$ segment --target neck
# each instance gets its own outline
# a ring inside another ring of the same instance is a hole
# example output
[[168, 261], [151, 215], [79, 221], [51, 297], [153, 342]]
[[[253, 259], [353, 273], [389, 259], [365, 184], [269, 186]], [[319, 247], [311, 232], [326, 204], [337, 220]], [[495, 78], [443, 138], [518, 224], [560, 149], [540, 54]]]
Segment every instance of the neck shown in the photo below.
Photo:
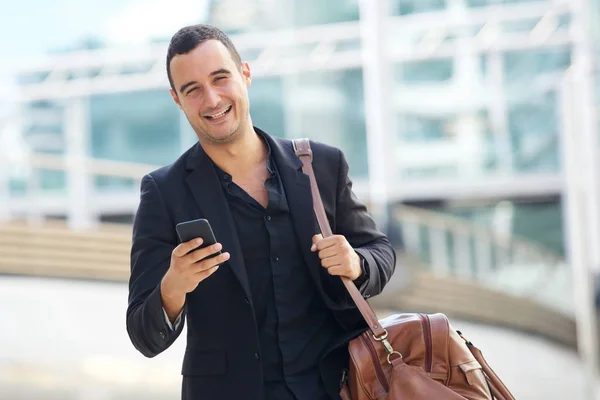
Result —
[[208, 144], [202, 143], [203, 148], [207, 154], [219, 168], [233, 176], [253, 170], [257, 165], [265, 162], [267, 153], [265, 145], [260, 137], [254, 130], [250, 124], [250, 128], [237, 138], [234, 142], [220, 145]]

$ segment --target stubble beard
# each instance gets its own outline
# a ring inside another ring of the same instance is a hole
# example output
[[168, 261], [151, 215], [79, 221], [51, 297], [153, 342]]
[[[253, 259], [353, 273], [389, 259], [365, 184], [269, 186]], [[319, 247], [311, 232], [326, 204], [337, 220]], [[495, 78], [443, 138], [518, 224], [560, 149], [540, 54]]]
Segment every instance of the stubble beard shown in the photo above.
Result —
[[225, 136], [216, 137], [210, 133], [210, 131], [203, 129], [198, 126], [196, 126], [188, 119], [197, 136], [201, 142], [205, 142], [209, 144], [218, 145], [228, 144], [233, 142], [240, 136], [243, 129], [244, 122], [238, 121], [237, 125], [232, 132]]

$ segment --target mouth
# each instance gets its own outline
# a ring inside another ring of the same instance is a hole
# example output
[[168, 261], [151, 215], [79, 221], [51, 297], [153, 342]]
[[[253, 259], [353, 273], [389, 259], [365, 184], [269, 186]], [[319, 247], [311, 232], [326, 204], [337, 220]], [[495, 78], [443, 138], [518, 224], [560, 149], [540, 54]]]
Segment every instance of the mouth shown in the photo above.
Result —
[[204, 118], [212, 122], [216, 122], [221, 120], [225, 118], [225, 117], [232, 109], [232, 105], [231, 105], [224, 110], [216, 114], [204, 116]]

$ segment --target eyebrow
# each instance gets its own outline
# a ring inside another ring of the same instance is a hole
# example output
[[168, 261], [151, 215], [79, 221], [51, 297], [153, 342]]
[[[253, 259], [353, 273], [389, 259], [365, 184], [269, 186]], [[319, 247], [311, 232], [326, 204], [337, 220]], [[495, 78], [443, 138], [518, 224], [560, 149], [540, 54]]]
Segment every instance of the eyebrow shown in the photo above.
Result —
[[[213, 76], [221, 74], [231, 74], [231, 72], [229, 70], [222, 68], [221, 69], [214, 71], [210, 73], [210, 76]], [[183, 93], [185, 89], [197, 83], [196, 81], [189, 81], [181, 86], [180, 89], [180, 93]]]

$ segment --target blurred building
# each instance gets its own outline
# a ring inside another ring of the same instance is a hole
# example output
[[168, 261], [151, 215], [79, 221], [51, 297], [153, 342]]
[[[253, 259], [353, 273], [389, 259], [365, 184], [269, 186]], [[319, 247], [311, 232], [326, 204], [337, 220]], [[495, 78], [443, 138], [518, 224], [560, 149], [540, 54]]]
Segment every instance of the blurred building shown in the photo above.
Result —
[[[600, 149], [597, 145], [598, 88], [590, 84], [591, 36], [600, 30], [586, 19], [600, 21], [599, 0], [197, 0], [184, 1], [195, 10], [183, 19], [215, 24], [229, 33], [254, 75], [250, 93], [253, 122], [271, 134], [287, 138], [308, 137], [340, 147], [347, 154], [355, 189], [394, 241], [400, 238], [389, 233], [401, 231], [414, 268], [389, 286], [390, 303], [380, 307], [443, 312], [541, 334], [577, 348], [592, 383], [599, 367], [589, 361], [598, 349], [591, 301], [591, 272], [600, 273]], [[167, 1], [153, 0], [147, 4], [161, 4], [147, 21], [164, 21], [143, 45], [138, 42], [148, 31], [134, 33], [128, 45], [107, 44], [111, 38], [97, 37], [79, 40], [39, 62], [18, 67], [15, 97], [0, 98], [0, 220], [18, 218], [30, 220], [62, 219], [75, 229], [103, 222], [131, 222], [139, 201], [139, 179], [148, 172], [173, 161], [198, 140], [168, 92], [165, 61], [169, 37], [177, 29], [170, 17], [161, 18]], [[129, 234], [95, 236], [88, 231], [59, 235], [53, 229], [36, 231], [36, 258], [23, 256], [20, 244], [30, 240], [35, 223], [14, 228], [5, 223], [0, 265], [10, 272], [77, 271], [85, 277], [127, 273]], [[122, 377], [114, 371], [133, 370], [144, 386], [150, 376], [122, 361], [123, 348], [133, 352], [125, 335], [113, 357], [90, 357], [83, 365], [99, 376]], [[123, 17], [115, 21], [111, 37], [119, 37], [119, 27], [144, 17], [146, 2], [131, 1]], [[60, 336], [67, 345], [80, 343], [58, 329], [45, 329], [47, 335]], [[31, 353], [14, 344], [5, 359]], [[508, 345], [495, 348], [513, 368]], [[462, 217], [468, 221], [428, 212], [423, 207]], [[113, 241], [119, 241], [120, 254], [105, 254], [114, 251]], [[22, 331], [10, 339], [20, 344]], [[489, 229], [481, 229], [470, 221], [486, 224]], [[523, 367], [512, 374], [521, 379]], [[65, 325], [63, 331], [81, 334]], [[89, 390], [77, 398], [90, 398]]]
[[[560, 111], [559, 87], [562, 74], [571, 65], [574, 35], [570, 0], [391, 0], [386, 10], [381, 3], [353, 0], [206, 0], [207, 16], [197, 21], [213, 23], [230, 33], [245, 60], [249, 61], [255, 76], [250, 92], [253, 122], [273, 135], [292, 138], [306, 136], [339, 146], [347, 153], [357, 195], [370, 202], [419, 204], [490, 223], [562, 250]], [[28, 151], [20, 159], [12, 149], [13, 168], [2, 176], [8, 216], [32, 218], [66, 218], [76, 227], [100, 221], [130, 221], [139, 201], [139, 176], [154, 167], [170, 163], [197, 140], [169, 94], [164, 62], [169, 37], [159, 37], [146, 45], [128, 49], [104, 47], [101, 38], [49, 57], [46, 62], [23, 68], [18, 75], [19, 101], [17, 116], [2, 126], [15, 132]], [[17, 168], [25, 158], [30, 168]]]

